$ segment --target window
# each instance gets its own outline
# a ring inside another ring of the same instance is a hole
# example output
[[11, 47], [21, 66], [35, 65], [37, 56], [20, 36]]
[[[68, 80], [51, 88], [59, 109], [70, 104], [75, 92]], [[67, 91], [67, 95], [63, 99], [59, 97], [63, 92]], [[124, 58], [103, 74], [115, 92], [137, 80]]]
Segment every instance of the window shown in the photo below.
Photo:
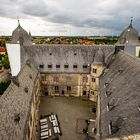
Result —
[[97, 69], [93, 68], [93, 73], [96, 73], [97, 71]]
[[52, 68], [52, 65], [50, 64], [49, 63], [48, 68]]
[[65, 63], [64, 68], [68, 68], [69, 66], [70, 65], [66, 64]]
[[41, 78], [42, 81], [45, 81], [46, 80], [46, 76], [44, 75], [42, 75]]
[[87, 65], [83, 65], [83, 67], [84, 69], [88, 67]]
[[56, 68], [60, 68], [60, 65], [56, 65]]
[[27, 94], [28, 92], [28, 87], [25, 87], [24, 90]]
[[88, 77], [83, 77], [83, 82], [88, 82]]
[[30, 115], [30, 122], [32, 125], [32, 112]]
[[44, 66], [45, 65], [41, 64], [40, 63], [39, 68], [44, 68]]
[[59, 87], [57, 86], [55, 86], [55, 91], [58, 91], [59, 89]]
[[96, 79], [94, 78], [92, 78], [92, 82], [96, 82]]
[[55, 77], [53, 78], [54, 82], [59, 82], [59, 78], [57, 77]]
[[71, 86], [67, 86], [67, 91], [71, 91]]
[[73, 68], [77, 68], [78, 67], [76, 63], [75, 65], [74, 63]]
[[29, 125], [27, 130], [28, 136], [29, 139], [30, 137], [30, 127]]
[[75, 55], [77, 55], [76, 51], [74, 54]]
[[49, 53], [49, 55], [52, 55], [52, 53]]
[[70, 76], [66, 76], [66, 82], [71, 82], [71, 77]]

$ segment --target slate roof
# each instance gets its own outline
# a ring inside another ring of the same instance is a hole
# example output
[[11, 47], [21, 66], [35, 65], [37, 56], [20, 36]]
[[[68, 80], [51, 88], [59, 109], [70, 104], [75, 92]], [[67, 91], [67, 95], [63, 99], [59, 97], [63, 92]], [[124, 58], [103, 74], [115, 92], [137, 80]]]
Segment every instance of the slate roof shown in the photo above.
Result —
[[[114, 52], [115, 48], [114, 46], [110, 45], [61, 45], [57, 44], [59, 45], [33, 45], [29, 47], [24, 46], [23, 52], [21, 52], [22, 56], [25, 56], [25, 54], [29, 54], [21, 60], [23, 61], [21, 62], [25, 62], [26, 59], [31, 59], [31, 61], [35, 64], [38, 69], [39, 67], [39, 65], [43, 65], [43, 68], [40, 68], [40, 71], [43, 72], [54, 72], [59, 73], [63, 72], [70, 73], [90, 73], [90, 67], [86, 68], [88, 69], [83, 69], [83, 65], [93, 64], [95, 54], [98, 49], [101, 48], [104, 53], [104, 57], [106, 57], [112, 52]], [[67, 69], [64, 68], [65, 63], [69, 65], [69, 68]], [[76, 69], [73, 68], [74, 63], [78, 65], [78, 68]], [[52, 69], [48, 68], [48, 65], [52, 65]], [[60, 65], [60, 68], [56, 68], [56, 65]]]
[[102, 49], [100, 48], [99, 47], [98, 51], [96, 51], [94, 59], [94, 62], [92, 63], [96, 64], [100, 64], [104, 63], [104, 54]]
[[[107, 68], [102, 76], [101, 75], [100, 82], [100, 128], [101, 140], [103, 140], [106, 138], [115, 137], [119, 138], [121, 137], [135, 134], [140, 133], [140, 124], [139, 126], [140, 118], [140, 111], [138, 110], [138, 106], [140, 106], [140, 61], [124, 52], [119, 52], [113, 62], [108, 69]], [[110, 134], [109, 130], [109, 126], [110, 122], [112, 126], [112, 134]], [[107, 107], [108, 109], [110, 111], [107, 111]]]
[[[38, 73], [37, 69], [31, 64], [29, 65], [26, 64], [20, 72], [16, 78], [15, 82], [12, 82], [8, 88], [5, 92], [0, 98], [0, 139], [3, 140], [23, 140], [23, 138], [25, 135], [25, 131], [27, 131], [27, 127], [26, 125], [29, 118], [29, 116], [28, 118], [30, 112], [31, 102], [33, 100], [34, 90], [34, 83], [37, 77]], [[20, 117], [19, 123], [15, 122], [15, 117], [18, 113]], [[25, 88], [28, 88], [28, 93], [25, 92]], [[18, 85], [19, 82], [19, 87]]]

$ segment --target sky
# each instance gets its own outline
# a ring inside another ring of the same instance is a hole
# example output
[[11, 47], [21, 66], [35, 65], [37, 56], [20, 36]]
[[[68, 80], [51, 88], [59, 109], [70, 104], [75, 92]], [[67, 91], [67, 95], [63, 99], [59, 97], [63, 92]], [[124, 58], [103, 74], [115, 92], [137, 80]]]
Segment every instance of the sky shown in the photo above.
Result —
[[11, 35], [13, 30], [18, 26], [17, 17], [19, 17], [21, 26], [27, 31], [30, 30], [32, 35], [59, 36], [71, 36], [80, 35], [91, 36], [100, 35], [98, 36], [109, 35], [113, 36], [118, 35], [130, 24], [131, 17], [133, 17], [133, 25], [137, 30], [140, 35], [140, 0], [0, 0], [0, 35]]

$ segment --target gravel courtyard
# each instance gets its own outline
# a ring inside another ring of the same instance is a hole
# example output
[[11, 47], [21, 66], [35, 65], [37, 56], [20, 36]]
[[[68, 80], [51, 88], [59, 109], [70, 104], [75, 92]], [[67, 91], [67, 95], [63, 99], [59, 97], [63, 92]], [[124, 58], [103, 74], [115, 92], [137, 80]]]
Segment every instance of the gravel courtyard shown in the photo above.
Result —
[[[95, 104], [94, 102], [87, 100], [82, 100], [82, 98], [76, 97], [51, 97], [43, 96], [42, 98], [41, 96], [40, 111], [40, 115], [46, 115], [52, 113], [57, 114], [60, 124], [62, 132], [62, 136], [59, 137], [59, 140], [84, 140], [85, 136], [82, 132], [82, 131], [86, 126], [85, 119], [95, 119], [95, 114], [92, 113], [91, 109]], [[82, 123], [79, 123], [80, 122]]]

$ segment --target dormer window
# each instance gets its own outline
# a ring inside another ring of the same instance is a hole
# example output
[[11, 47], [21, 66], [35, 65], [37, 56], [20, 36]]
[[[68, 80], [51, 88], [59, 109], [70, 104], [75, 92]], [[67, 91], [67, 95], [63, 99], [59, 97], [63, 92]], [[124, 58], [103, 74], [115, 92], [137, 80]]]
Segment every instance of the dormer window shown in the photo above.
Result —
[[27, 94], [28, 92], [28, 87], [25, 87], [24, 90]]
[[52, 65], [50, 64], [49, 63], [48, 68], [52, 68]]
[[107, 107], [107, 111], [111, 111], [117, 104], [118, 103], [116, 99], [114, 98], [112, 98], [108, 103]]
[[70, 65], [66, 64], [65, 63], [64, 68], [68, 68], [69, 66]]
[[109, 134], [112, 135], [118, 132], [119, 130], [119, 128], [120, 130], [122, 126], [124, 121], [123, 118], [119, 117], [117, 117], [116, 119], [115, 117], [115, 121], [113, 118], [113, 121], [111, 120], [108, 126], [109, 130]]
[[78, 68], [77, 64], [75, 64], [74, 63], [73, 68]]
[[19, 123], [20, 119], [20, 113], [14, 115], [14, 119], [15, 123]]
[[112, 94], [112, 92], [108, 90], [105, 92], [105, 96], [107, 97]]
[[97, 73], [97, 69], [93, 68], [92, 72], [95, 73]]
[[57, 63], [56, 68], [60, 68], [60, 64], [59, 66]]
[[39, 68], [44, 68], [44, 66], [45, 65], [41, 64], [40, 63]]
[[120, 73], [124, 72], [122, 71], [124, 70], [120, 67], [118, 71]]
[[83, 65], [83, 67], [85, 70], [88, 66], [87, 65]]

